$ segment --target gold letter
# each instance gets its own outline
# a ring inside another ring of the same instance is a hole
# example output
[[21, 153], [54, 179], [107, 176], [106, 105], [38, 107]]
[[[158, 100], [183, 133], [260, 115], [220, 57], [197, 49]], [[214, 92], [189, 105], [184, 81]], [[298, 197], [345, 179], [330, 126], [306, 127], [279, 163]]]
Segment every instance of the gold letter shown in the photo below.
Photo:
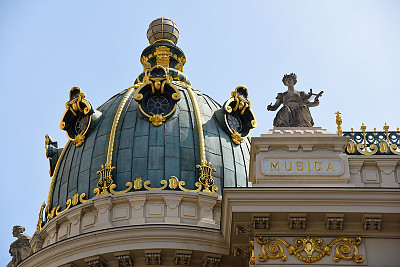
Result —
[[296, 162], [298, 172], [299, 171], [303, 171], [303, 162]]
[[310, 162], [308, 160], [308, 171], [310, 171]]
[[330, 161], [328, 162], [327, 171], [330, 169], [332, 169], [332, 171], [335, 171]]
[[318, 170], [316, 165], [318, 164], [316, 163], [321, 164], [321, 162], [315, 162], [314, 165], [314, 169], [317, 171], [321, 171], [321, 169], [319, 166]]
[[273, 168], [277, 168], [277, 171], [279, 171], [279, 161], [277, 161], [276, 164], [273, 164], [273, 162], [269, 162], [271, 163], [271, 171], [273, 171]]
[[291, 161], [289, 161], [289, 165], [290, 167], [288, 170], [286, 166], [286, 160], [285, 162], [285, 169], [286, 171], [290, 171], [292, 167], [291, 165]]

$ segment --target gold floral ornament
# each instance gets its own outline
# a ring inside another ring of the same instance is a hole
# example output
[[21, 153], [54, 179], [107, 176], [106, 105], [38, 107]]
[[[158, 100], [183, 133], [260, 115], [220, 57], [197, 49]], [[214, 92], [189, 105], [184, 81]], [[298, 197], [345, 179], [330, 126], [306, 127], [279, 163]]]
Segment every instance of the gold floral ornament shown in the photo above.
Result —
[[297, 238], [294, 245], [292, 245], [280, 237], [267, 237], [264, 241], [262, 236], [257, 238], [257, 242], [261, 245], [261, 250], [262, 254], [258, 255], [258, 260], [261, 262], [265, 262], [270, 259], [272, 260], [279, 259], [282, 261], [287, 261], [287, 256], [284, 251], [283, 246], [289, 251], [289, 255], [293, 255], [302, 262], [309, 263], [314, 263], [331, 254], [331, 250], [335, 245], [335, 254], [333, 257], [333, 261], [337, 262], [340, 260], [350, 260], [359, 263], [363, 262], [365, 258], [361, 255], [358, 255], [358, 247], [362, 241], [361, 237], [356, 237], [355, 240], [343, 237], [334, 239], [327, 245], [323, 247], [323, 240], [320, 238], [312, 238], [308, 236], [305, 238]]
[[231, 98], [227, 100], [224, 104], [222, 109], [216, 113], [218, 119], [230, 135], [233, 142], [238, 145], [245, 139], [250, 135], [250, 131], [257, 126], [255, 116], [251, 108], [251, 104], [248, 98], [248, 91], [246, 87], [242, 86], [238, 86], [235, 90], [231, 92]]
[[173, 78], [168, 74], [168, 69], [160, 65], [158, 65], [146, 71], [142, 81], [138, 85], [138, 87], [135, 91], [134, 98], [138, 103], [138, 107], [142, 114], [149, 119], [155, 127], [161, 126], [166, 120], [169, 117], [176, 111], [177, 103], [180, 100], [181, 96], [180, 92], [177, 86], [173, 84]]
[[[79, 87], [74, 87], [70, 89], [69, 97], [69, 101], [65, 103], [66, 109], [61, 120], [60, 127], [61, 129], [66, 131], [68, 138], [75, 143], [75, 145], [79, 147], [83, 144], [87, 134], [92, 123], [94, 128], [94, 124], [99, 121], [99, 119], [101, 116], [101, 112], [94, 110], [89, 102], [85, 99], [85, 95]], [[94, 123], [91, 122], [94, 117]]]

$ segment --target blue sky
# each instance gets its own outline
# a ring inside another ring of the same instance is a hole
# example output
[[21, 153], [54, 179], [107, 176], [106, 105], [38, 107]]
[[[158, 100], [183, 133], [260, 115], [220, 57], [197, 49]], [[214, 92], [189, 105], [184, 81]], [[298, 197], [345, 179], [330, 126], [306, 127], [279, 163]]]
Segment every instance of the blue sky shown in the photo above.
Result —
[[400, 56], [400, 1], [192, 1], [142, 1], [10, 1], [2, 0], [0, 4], [0, 88], [2, 97], [1, 114], [1, 136], [2, 190], [0, 208], [3, 217], [1, 230], [0, 265], [6, 265], [9, 260], [8, 249], [12, 240], [12, 226], [18, 224], [25, 226], [29, 235], [34, 233], [41, 203], [47, 199], [50, 182], [44, 148], [44, 135], [48, 133], [63, 147], [67, 140], [66, 133], [58, 128], [71, 87], [79, 86], [95, 108], [115, 94], [130, 86], [142, 70], [139, 60], [142, 50], [148, 45], [146, 34], [149, 23], [154, 19], [162, 16], [172, 18], [177, 24], [181, 34], [178, 45], [185, 53], [187, 60], [184, 71], [194, 86], [222, 104], [238, 84], [246, 86], [259, 126], [252, 132], [252, 136], [258, 136], [271, 128], [275, 112], [266, 112], [266, 106], [275, 99], [276, 93], [286, 90], [281, 81], [283, 74], [293, 72], [298, 76], [297, 90], [325, 91], [320, 100], [320, 106], [311, 109], [315, 125], [336, 132], [335, 111], [341, 110], [344, 130], [358, 129], [363, 121], [367, 126], [367, 130], [381, 130], [386, 121], [392, 131], [400, 126], [396, 109], [398, 100], [397, 84]]

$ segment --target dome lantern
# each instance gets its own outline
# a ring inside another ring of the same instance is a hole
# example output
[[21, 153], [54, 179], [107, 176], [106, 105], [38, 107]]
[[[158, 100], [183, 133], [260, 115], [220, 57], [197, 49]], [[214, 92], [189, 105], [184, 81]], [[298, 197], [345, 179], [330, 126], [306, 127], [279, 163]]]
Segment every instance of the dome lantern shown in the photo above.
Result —
[[154, 20], [150, 23], [149, 28], [147, 32], [147, 37], [149, 41], [150, 45], [160, 41], [166, 41], [176, 45], [179, 38], [179, 31], [175, 23], [175, 22], [168, 18], [161, 17]]

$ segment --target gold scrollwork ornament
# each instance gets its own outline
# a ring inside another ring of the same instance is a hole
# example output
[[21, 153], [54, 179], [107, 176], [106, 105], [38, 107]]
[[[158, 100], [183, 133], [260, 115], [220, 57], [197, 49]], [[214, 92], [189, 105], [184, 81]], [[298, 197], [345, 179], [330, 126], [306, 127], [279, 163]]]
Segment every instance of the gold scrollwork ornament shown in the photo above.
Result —
[[400, 147], [399, 146], [395, 144], [391, 144], [389, 147], [391, 152], [397, 155], [400, 155], [400, 151], [397, 151], [398, 149], [400, 150]]
[[249, 265], [254, 265], [255, 263], [255, 258], [254, 245], [254, 241], [252, 240], [250, 241], [249, 254], [250, 254]]
[[112, 184], [110, 187], [110, 192], [113, 194], [120, 194], [129, 192], [132, 188], [133, 186], [132, 182], [128, 182], [124, 185], [127, 187], [125, 190], [117, 191], [113, 190], [116, 188], [116, 184]]
[[370, 145], [368, 151], [368, 145], [359, 143], [361, 144], [357, 144], [357, 146], [356, 147], [358, 152], [364, 155], [373, 155], [377, 153], [378, 151], [379, 150], [377, 145], [373, 144]]
[[150, 180], [146, 180], [143, 185], [144, 185], [144, 188], [148, 190], [163, 190], [168, 186], [168, 182], [165, 180], [161, 180], [160, 182], [162, 186], [158, 188], [153, 188], [149, 187], [151, 183], [151, 181]]
[[[337, 238], [333, 240], [326, 246], [322, 246], [323, 242], [321, 238], [312, 238], [308, 236], [305, 238], [296, 238], [294, 247], [283, 239], [278, 237], [267, 237], [264, 241], [262, 236], [257, 238], [257, 242], [261, 245], [261, 250], [262, 254], [258, 255], [258, 260], [263, 263], [269, 259], [280, 259], [286, 262], [287, 256], [283, 251], [283, 245], [288, 250], [290, 255], [293, 255], [301, 261], [307, 263], [314, 263], [320, 260], [326, 255], [330, 255], [332, 248], [336, 245], [333, 259], [336, 263], [340, 260], [351, 260], [357, 263], [360, 263], [364, 261], [364, 257], [362, 255], [358, 255], [358, 250], [357, 246], [361, 244], [362, 240], [359, 236], [354, 240], [347, 238]], [[266, 246], [268, 246], [268, 252], [265, 250]], [[303, 251], [306, 255], [305, 256], [301, 254]], [[314, 252], [318, 255], [313, 256]]]

